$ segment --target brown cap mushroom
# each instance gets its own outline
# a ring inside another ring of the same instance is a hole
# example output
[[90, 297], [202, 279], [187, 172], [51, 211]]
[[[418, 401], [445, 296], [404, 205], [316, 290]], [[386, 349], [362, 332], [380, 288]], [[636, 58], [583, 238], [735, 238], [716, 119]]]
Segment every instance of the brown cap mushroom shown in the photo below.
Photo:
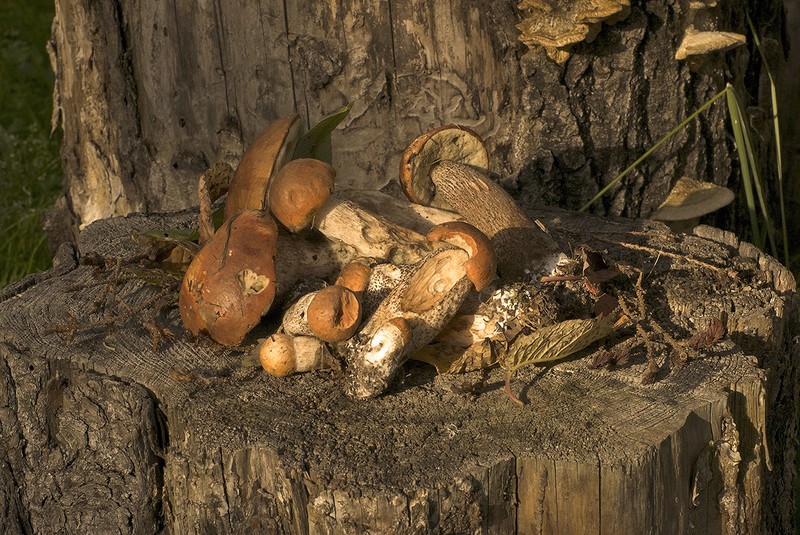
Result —
[[275, 377], [285, 377], [294, 373], [305, 372], [321, 368], [325, 365], [330, 356], [329, 352], [324, 342], [316, 338], [308, 336], [293, 336], [283, 333], [277, 333], [263, 340], [258, 347], [258, 356], [262, 367], [266, 372]]
[[466, 275], [474, 285], [476, 291], [480, 291], [487, 287], [495, 277], [497, 265], [492, 245], [488, 237], [472, 225], [461, 221], [454, 221], [435, 226], [428, 233], [426, 237], [429, 242], [441, 241], [458, 247], [468, 252], [469, 258], [464, 265]]
[[446, 209], [450, 209], [449, 204], [440, 196], [436, 195], [436, 189], [430, 178], [431, 168], [440, 161], [447, 160], [471, 166], [485, 172], [488, 168], [488, 155], [483, 141], [477, 133], [467, 127], [456, 125], [447, 125], [433, 129], [415, 139], [402, 154], [400, 165], [400, 184], [410, 200], [418, 204]]
[[366, 290], [369, 284], [372, 268], [362, 261], [354, 260], [343, 267], [334, 284], [342, 286], [352, 291], [353, 293], [360, 301], [363, 294]]
[[267, 213], [260, 210], [246, 210], [235, 215], [222, 226], [194, 257], [185, 274], [179, 296], [179, 308], [184, 325], [194, 334], [205, 331], [217, 342], [230, 346], [237, 345], [269, 309], [275, 296], [276, 280], [274, 260], [277, 238], [277, 225]]
[[732, 202], [735, 196], [733, 192], [728, 188], [711, 183], [700, 182], [687, 177], [682, 177], [677, 182], [666, 199], [655, 213], [653, 219], [668, 222], [686, 222], [673, 230], [684, 230], [698, 221], [701, 217], [726, 206]]
[[285, 331], [293, 335], [310, 335], [331, 343], [343, 341], [354, 335], [360, 324], [362, 315], [360, 303], [352, 291], [342, 286], [333, 285], [320, 290], [304, 295], [287, 310], [284, 316], [282, 324]]
[[334, 188], [335, 169], [324, 161], [308, 158], [303, 158], [289, 162], [279, 170], [272, 180], [269, 200], [270, 208], [275, 217], [293, 233], [300, 232], [310, 226], [318, 210], [322, 208], [328, 200]]
[[239, 211], [247, 209], [266, 209], [270, 179], [274, 173], [292, 158], [295, 146], [303, 134], [303, 125], [298, 114], [278, 120], [267, 126], [252, 143], [244, 153], [230, 183], [224, 211], [226, 220]]
[[[482, 143], [476, 145], [477, 134], [464, 135], [458, 127], [445, 127], [430, 132], [414, 141], [404, 155], [402, 168], [406, 173], [402, 178], [407, 196], [414, 203], [423, 198], [418, 192], [425, 192], [428, 198], [459, 213], [466, 221], [482, 232], [490, 239], [497, 258], [500, 277], [506, 278], [522, 278], [529, 272], [535, 272], [553, 263], [558, 247], [549, 235], [530, 220], [507, 192], [482, 172], [469, 165], [450, 159], [453, 153], [445, 143], [420, 143], [420, 139], [424, 139], [431, 134], [447, 138], [446, 134], [460, 140], [462, 148], [471, 147], [481, 153]], [[426, 162], [423, 166], [414, 162]]]

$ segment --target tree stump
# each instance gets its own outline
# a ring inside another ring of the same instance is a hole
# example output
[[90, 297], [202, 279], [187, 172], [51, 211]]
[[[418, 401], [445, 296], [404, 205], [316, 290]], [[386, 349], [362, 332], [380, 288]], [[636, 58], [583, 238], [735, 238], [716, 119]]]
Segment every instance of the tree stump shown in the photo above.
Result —
[[[194, 212], [100, 220], [82, 232], [77, 252], [62, 246], [55, 269], [6, 288], [0, 308], [0, 523], [7, 533], [362, 533], [779, 533], [792, 528], [798, 344], [790, 338], [797, 332], [798, 301], [793, 278], [777, 262], [726, 232], [700, 226], [694, 235], [672, 235], [663, 225], [642, 220], [603, 220], [561, 211], [537, 215], [564, 247], [587, 244], [616, 261], [642, 270], [647, 319], [681, 342], [725, 314], [729, 336], [683, 366], [658, 374], [653, 384], [641, 384], [650, 364], [634, 343], [626, 366], [594, 368], [598, 345], [553, 366], [522, 368], [512, 381], [525, 406], [516, 406], [503, 394], [503, 371], [494, 369], [477, 397], [464, 396], [457, 387], [478, 375], [437, 375], [426, 365], [410, 362], [397, 385], [385, 396], [360, 403], [347, 398], [336, 372], [318, 372], [277, 379], [242, 363], [250, 348], [224, 349], [204, 338], [192, 338], [181, 326], [175, 293], [151, 272], [133, 268], [141, 231], [193, 225]], [[663, 365], [671, 350], [653, 337], [656, 361]], [[616, 343], [635, 340], [632, 327]]]

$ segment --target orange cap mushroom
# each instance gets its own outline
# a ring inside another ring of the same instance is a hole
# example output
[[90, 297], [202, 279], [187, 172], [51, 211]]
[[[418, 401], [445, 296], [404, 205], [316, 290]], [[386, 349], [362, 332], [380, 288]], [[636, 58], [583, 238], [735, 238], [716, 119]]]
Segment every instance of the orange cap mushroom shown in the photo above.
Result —
[[303, 124], [297, 114], [277, 120], [266, 127], [252, 143], [244, 153], [230, 183], [224, 211], [225, 220], [242, 210], [249, 209], [266, 209], [270, 181], [275, 172], [291, 159], [296, 145], [303, 133]]
[[288, 163], [274, 176], [270, 190], [269, 206], [274, 216], [293, 233], [299, 232], [309, 227], [313, 221], [316, 214], [327, 202], [333, 190], [334, 185], [335, 169], [324, 161], [308, 158], [301, 158]]
[[216, 232], [208, 243], [195, 255], [184, 276], [179, 297], [179, 308], [184, 325], [194, 334], [205, 331], [217, 342], [231, 346], [239, 344], [247, 333], [260, 322], [261, 317], [269, 310], [275, 295], [276, 279], [274, 260], [277, 238], [277, 224], [267, 213], [259, 210], [246, 210], [232, 217]]
[[466, 275], [473, 284], [477, 292], [487, 287], [495, 277], [497, 266], [495, 255], [489, 238], [474, 226], [462, 221], [454, 221], [437, 225], [430, 230], [426, 237], [429, 242], [444, 242], [467, 251], [469, 258], [464, 264]]

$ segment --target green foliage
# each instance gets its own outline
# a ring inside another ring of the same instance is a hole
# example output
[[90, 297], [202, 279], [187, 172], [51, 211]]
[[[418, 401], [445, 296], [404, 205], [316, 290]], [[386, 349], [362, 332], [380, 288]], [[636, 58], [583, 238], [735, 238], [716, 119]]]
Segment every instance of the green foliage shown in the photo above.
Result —
[[314, 126], [301, 138], [296, 147], [293, 155], [293, 159], [304, 158], [313, 158], [324, 161], [328, 163], [332, 163], [332, 153], [331, 134], [334, 129], [345, 119], [353, 105], [352, 101], [339, 110], [327, 116]]
[[[768, 202], [761, 176], [761, 168], [757, 159], [748, 125], [737, 93], [731, 85], [727, 84], [725, 88], [714, 96], [657, 142], [632, 164], [605, 186], [587, 203], [580, 210], [586, 210], [657, 149], [705, 110], [725, 95], [742, 176], [742, 182], [752, 230], [752, 242], [764, 251], [768, 241], [772, 256], [778, 257], [779, 252], [776, 244], [775, 231], [769, 213]], [[783, 194], [782, 167], [776, 91], [773, 79], [770, 72], [770, 79], [776, 154], [778, 202], [780, 207], [784, 265], [789, 266], [790, 260]], [[756, 46], [761, 51], [757, 38]]]
[[0, 113], [0, 183], [4, 196], [3, 209], [0, 213], [0, 288], [26, 274], [48, 268], [51, 262], [45, 235], [40, 226], [40, 216], [59, 192], [61, 180], [58, 136], [50, 136], [50, 125], [53, 79], [45, 47], [54, 14], [54, 6], [51, 0], [7, 0], [0, 12]]

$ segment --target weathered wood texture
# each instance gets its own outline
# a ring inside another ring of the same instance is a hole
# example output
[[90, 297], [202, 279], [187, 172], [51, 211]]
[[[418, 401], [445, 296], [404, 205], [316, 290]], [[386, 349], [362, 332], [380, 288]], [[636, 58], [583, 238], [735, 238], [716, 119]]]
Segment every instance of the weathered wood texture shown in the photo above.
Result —
[[[758, 62], [746, 47], [706, 56], [702, 61], [679, 61], [673, 56], [686, 28], [746, 33], [745, 2], [725, 2], [696, 14], [685, 0], [633, 2], [629, 17], [613, 25], [604, 25], [593, 42], [577, 44], [569, 60], [561, 66], [519, 42], [516, 25], [523, 19], [516, 0], [340, 0], [325, 2], [213, 2], [118, 0], [98, 4], [89, 0], [58, 0], [51, 48], [57, 82], [56, 101], [64, 131], [62, 158], [70, 207], [81, 223], [134, 211], [163, 211], [193, 206], [195, 180], [212, 162], [236, 156], [269, 120], [298, 111], [311, 124], [350, 101], [356, 101], [351, 114], [334, 137], [334, 161], [341, 184], [379, 187], [396, 176], [400, 151], [425, 129], [451, 122], [469, 125], [488, 140], [493, 173], [518, 176], [520, 199], [575, 209], [730, 81], [739, 86], [751, 106], [763, 105]], [[682, 174], [736, 188], [738, 180], [726, 127], [726, 108], [720, 102], [676, 136], [597, 208], [605, 213], [648, 217]], [[757, 26], [775, 34], [764, 45], [780, 55], [781, 1], [773, 0], [750, 7]], [[767, 112], [753, 119], [771, 129]]]
[[[9, 533], [152, 533], [163, 527], [165, 533], [562, 533], [787, 533], [792, 528], [798, 346], [796, 341], [798, 305], [794, 281], [775, 261], [716, 228], [698, 227], [701, 237], [669, 234], [663, 226], [641, 221], [604, 221], [560, 212], [541, 218], [564, 248], [584, 243], [606, 250], [609, 258], [644, 270], [648, 315], [681, 341], [726, 311], [730, 338], [705, 357], [690, 362], [651, 385], [640, 384], [647, 364], [641, 350], [633, 350], [631, 365], [609, 370], [592, 368], [590, 352], [548, 368], [523, 368], [512, 383], [527, 405], [518, 408], [502, 392], [503, 373], [495, 369], [481, 394], [472, 400], [451, 389], [474, 376], [437, 376], [423, 364], [410, 364], [399, 385], [384, 397], [360, 403], [347, 398], [337, 374], [313, 373], [279, 380], [241, 363], [249, 348], [230, 351], [191, 336], [181, 327], [174, 294], [113, 326], [78, 331], [71, 343], [48, 329], [75, 321], [86, 323], [129, 311], [116, 298], [135, 308], [157, 297], [163, 288], [143, 281], [140, 274], [97, 265], [96, 255], [131, 259], [137, 247], [130, 239], [143, 229], [192, 224], [194, 214], [169, 216], [134, 216], [96, 222], [81, 234], [79, 263], [65, 245], [56, 270], [6, 289], [0, 310], [0, 523]], [[147, 321], [171, 328], [175, 335], [154, 351]], [[731, 416], [735, 433], [723, 435], [723, 420]], [[722, 511], [733, 511], [733, 529], [726, 528]], [[724, 454], [737, 441], [741, 461]], [[667, 347], [657, 345], [659, 362], [667, 357]]]

